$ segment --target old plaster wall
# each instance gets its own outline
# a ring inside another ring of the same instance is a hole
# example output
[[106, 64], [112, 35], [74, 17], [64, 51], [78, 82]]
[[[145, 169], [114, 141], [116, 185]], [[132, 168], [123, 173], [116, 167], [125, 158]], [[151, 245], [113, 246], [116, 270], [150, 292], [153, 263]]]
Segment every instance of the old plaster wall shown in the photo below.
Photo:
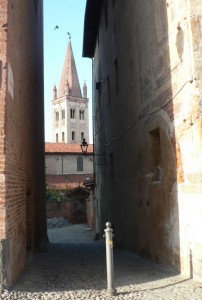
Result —
[[[172, 265], [176, 269], [196, 278], [202, 278], [201, 269], [201, 249], [202, 241], [197, 229], [201, 227], [202, 213], [200, 201], [201, 197], [201, 147], [202, 143], [201, 128], [201, 15], [202, 4], [197, 1], [176, 0], [164, 1], [159, 0], [151, 1], [105, 1], [103, 5], [95, 53], [95, 83], [99, 83], [95, 92], [95, 141], [97, 153], [103, 151], [106, 161], [100, 166], [96, 166], [96, 187], [101, 198], [101, 211], [100, 218], [105, 221], [109, 220], [114, 223], [117, 243], [143, 256], [164, 264]], [[104, 184], [106, 193], [103, 197], [101, 191]]]
[[201, 280], [202, 276], [202, 238], [199, 232], [202, 225], [202, 206], [201, 202], [202, 196], [202, 113], [202, 104], [201, 100], [202, 92], [202, 5], [200, 1], [194, 0], [187, 1], [187, 19], [189, 23], [188, 27], [190, 36], [191, 60], [191, 69], [192, 67], [194, 81], [192, 86], [184, 97], [184, 105], [182, 106], [185, 115], [184, 118], [183, 126], [178, 125], [176, 129], [179, 139], [179, 145], [181, 152], [182, 165], [184, 173], [184, 180], [178, 180], [178, 193], [180, 213], [180, 226], [181, 248], [181, 267], [183, 271], [190, 275], [190, 276]]
[[0, 234], [1, 242], [1, 286], [9, 287], [17, 278], [26, 264], [27, 256], [33, 253], [34, 249], [45, 246], [46, 234], [45, 200], [44, 193], [45, 186], [44, 173], [44, 155], [43, 92], [43, 5], [42, 1], [12, 1], [1, 1], [1, 38], [2, 46], [0, 55], [2, 59], [1, 72], [3, 81], [1, 87], [1, 155], [1, 203], [0, 212], [1, 216], [0, 225], [1, 230]]
[[[89, 155], [85, 157], [81, 154], [59, 154], [55, 153], [57, 154], [46, 154], [45, 158], [46, 170], [46, 174], [92, 174], [92, 170], [93, 166], [92, 161], [93, 157]], [[83, 170], [78, 172], [77, 167], [77, 159], [79, 158], [83, 160]]]

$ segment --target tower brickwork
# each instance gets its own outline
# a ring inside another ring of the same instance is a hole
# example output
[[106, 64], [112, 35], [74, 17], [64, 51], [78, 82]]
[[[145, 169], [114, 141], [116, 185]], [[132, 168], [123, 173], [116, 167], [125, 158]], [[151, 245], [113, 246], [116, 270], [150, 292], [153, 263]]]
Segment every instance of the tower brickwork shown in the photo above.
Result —
[[71, 43], [71, 38], [69, 40], [62, 73], [60, 83], [58, 91], [54, 84], [53, 93], [52, 107], [53, 111], [53, 142], [74, 143], [80, 143], [84, 137], [89, 142], [89, 122], [88, 107], [87, 88], [86, 83], [84, 83], [83, 90], [83, 97], [82, 95], [77, 72], [76, 66]]

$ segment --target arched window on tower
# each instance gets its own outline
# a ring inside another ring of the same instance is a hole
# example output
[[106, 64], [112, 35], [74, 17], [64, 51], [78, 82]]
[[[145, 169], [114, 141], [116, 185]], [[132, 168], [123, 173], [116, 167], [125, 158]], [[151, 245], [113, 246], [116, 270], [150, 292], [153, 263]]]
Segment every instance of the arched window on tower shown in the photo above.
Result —
[[75, 131], [72, 131], [72, 141], [76, 140], [75, 139]]
[[65, 140], [65, 134], [66, 133], [62, 132], [62, 142], [66, 141]]
[[58, 133], [56, 133], [56, 144], [58, 141]]
[[84, 120], [84, 110], [80, 110], [79, 112], [79, 116], [80, 120]]
[[78, 157], [77, 160], [77, 171], [83, 171], [83, 158], [82, 157]]
[[81, 142], [84, 138], [84, 132], [81, 132]]
[[65, 109], [62, 109], [62, 119], [65, 119]]
[[75, 109], [70, 109], [70, 117], [71, 119], [75, 119]]
[[55, 113], [55, 120], [58, 121], [59, 119], [59, 112], [57, 110]]

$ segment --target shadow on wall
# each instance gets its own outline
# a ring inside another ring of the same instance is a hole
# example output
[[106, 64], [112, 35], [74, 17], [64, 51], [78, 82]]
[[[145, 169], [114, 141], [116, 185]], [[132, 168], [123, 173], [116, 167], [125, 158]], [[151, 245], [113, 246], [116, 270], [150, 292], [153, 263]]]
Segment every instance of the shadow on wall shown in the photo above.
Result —
[[[122, 17], [113, 16], [116, 30], [115, 47], [117, 53], [119, 88], [116, 98], [116, 108], [119, 107], [115, 115], [110, 115], [105, 127], [111, 128], [112, 135], [116, 137], [118, 131], [121, 138], [113, 139], [117, 142], [111, 142], [107, 148], [108, 154], [113, 153], [114, 163], [114, 176], [109, 177], [108, 184], [111, 198], [110, 211], [111, 217], [116, 229], [116, 238], [125, 248], [134, 251], [138, 254], [161, 264], [170, 265], [179, 271], [180, 267], [179, 211], [177, 186], [178, 174], [178, 164], [181, 160], [180, 151], [176, 152], [178, 145], [176, 140], [174, 103], [182, 84], [172, 84], [171, 55], [175, 55], [175, 59], [180, 65], [183, 55], [184, 36], [181, 30], [171, 33], [176, 35], [174, 42], [169, 39], [168, 25], [173, 8], [163, 1], [130, 1], [126, 4], [118, 2], [115, 8], [120, 12]], [[123, 34], [123, 29], [128, 31], [128, 35]], [[105, 110], [107, 115], [109, 110], [106, 105]], [[119, 45], [126, 45], [124, 48]]]
[[[140, 45], [138, 53], [138, 57], [140, 62], [141, 86], [141, 131], [143, 138], [140, 143], [139, 162], [140, 173], [139, 180], [139, 196], [137, 214], [137, 222], [135, 226], [138, 228], [138, 241], [135, 246], [139, 254], [161, 264], [170, 265], [180, 272], [180, 248], [179, 225], [179, 213], [177, 183], [177, 167], [176, 138], [174, 126], [175, 116], [173, 105], [175, 99], [176, 93], [171, 81], [172, 77], [170, 50], [171, 44], [168, 30], [169, 14], [171, 14], [171, 9], [167, 3], [162, 1], [156, 1], [150, 4], [150, 9], [139, 2], [139, 5], [144, 6], [143, 12], [148, 14], [147, 19], [147, 23], [142, 31], [140, 24], [144, 24], [143, 14], [139, 14], [137, 22], [137, 38]], [[179, 26], [176, 37], [176, 42], [177, 54], [182, 62], [184, 37], [183, 32]], [[150, 28], [150, 37], [146, 30], [147, 26]]]

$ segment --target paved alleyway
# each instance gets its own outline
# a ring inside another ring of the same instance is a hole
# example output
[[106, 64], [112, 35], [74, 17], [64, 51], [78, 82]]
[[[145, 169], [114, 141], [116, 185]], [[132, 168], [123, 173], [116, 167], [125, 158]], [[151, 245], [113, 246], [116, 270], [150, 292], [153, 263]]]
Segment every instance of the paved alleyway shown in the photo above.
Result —
[[86, 231], [87, 225], [69, 225], [60, 229], [49, 229], [49, 237], [51, 242], [47, 253], [38, 253], [31, 264], [17, 283], [10, 292], [5, 291], [1, 294], [0, 299], [25, 299], [62, 300], [66, 299], [70, 300], [84, 299], [88, 300], [92, 299], [96, 300], [113, 299], [137, 299], [146, 300], [155, 299], [159, 300], [164, 299], [181, 300], [185, 299], [190, 300], [202, 299], [202, 284], [198, 283], [165, 270], [138, 258], [133, 254], [123, 251], [115, 249], [115, 284], [118, 294], [113, 297], [107, 297], [105, 292], [106, 286], [105, 255], [105, 249], [103, 241], [93, 241], [92, 236], [92, 231]]

